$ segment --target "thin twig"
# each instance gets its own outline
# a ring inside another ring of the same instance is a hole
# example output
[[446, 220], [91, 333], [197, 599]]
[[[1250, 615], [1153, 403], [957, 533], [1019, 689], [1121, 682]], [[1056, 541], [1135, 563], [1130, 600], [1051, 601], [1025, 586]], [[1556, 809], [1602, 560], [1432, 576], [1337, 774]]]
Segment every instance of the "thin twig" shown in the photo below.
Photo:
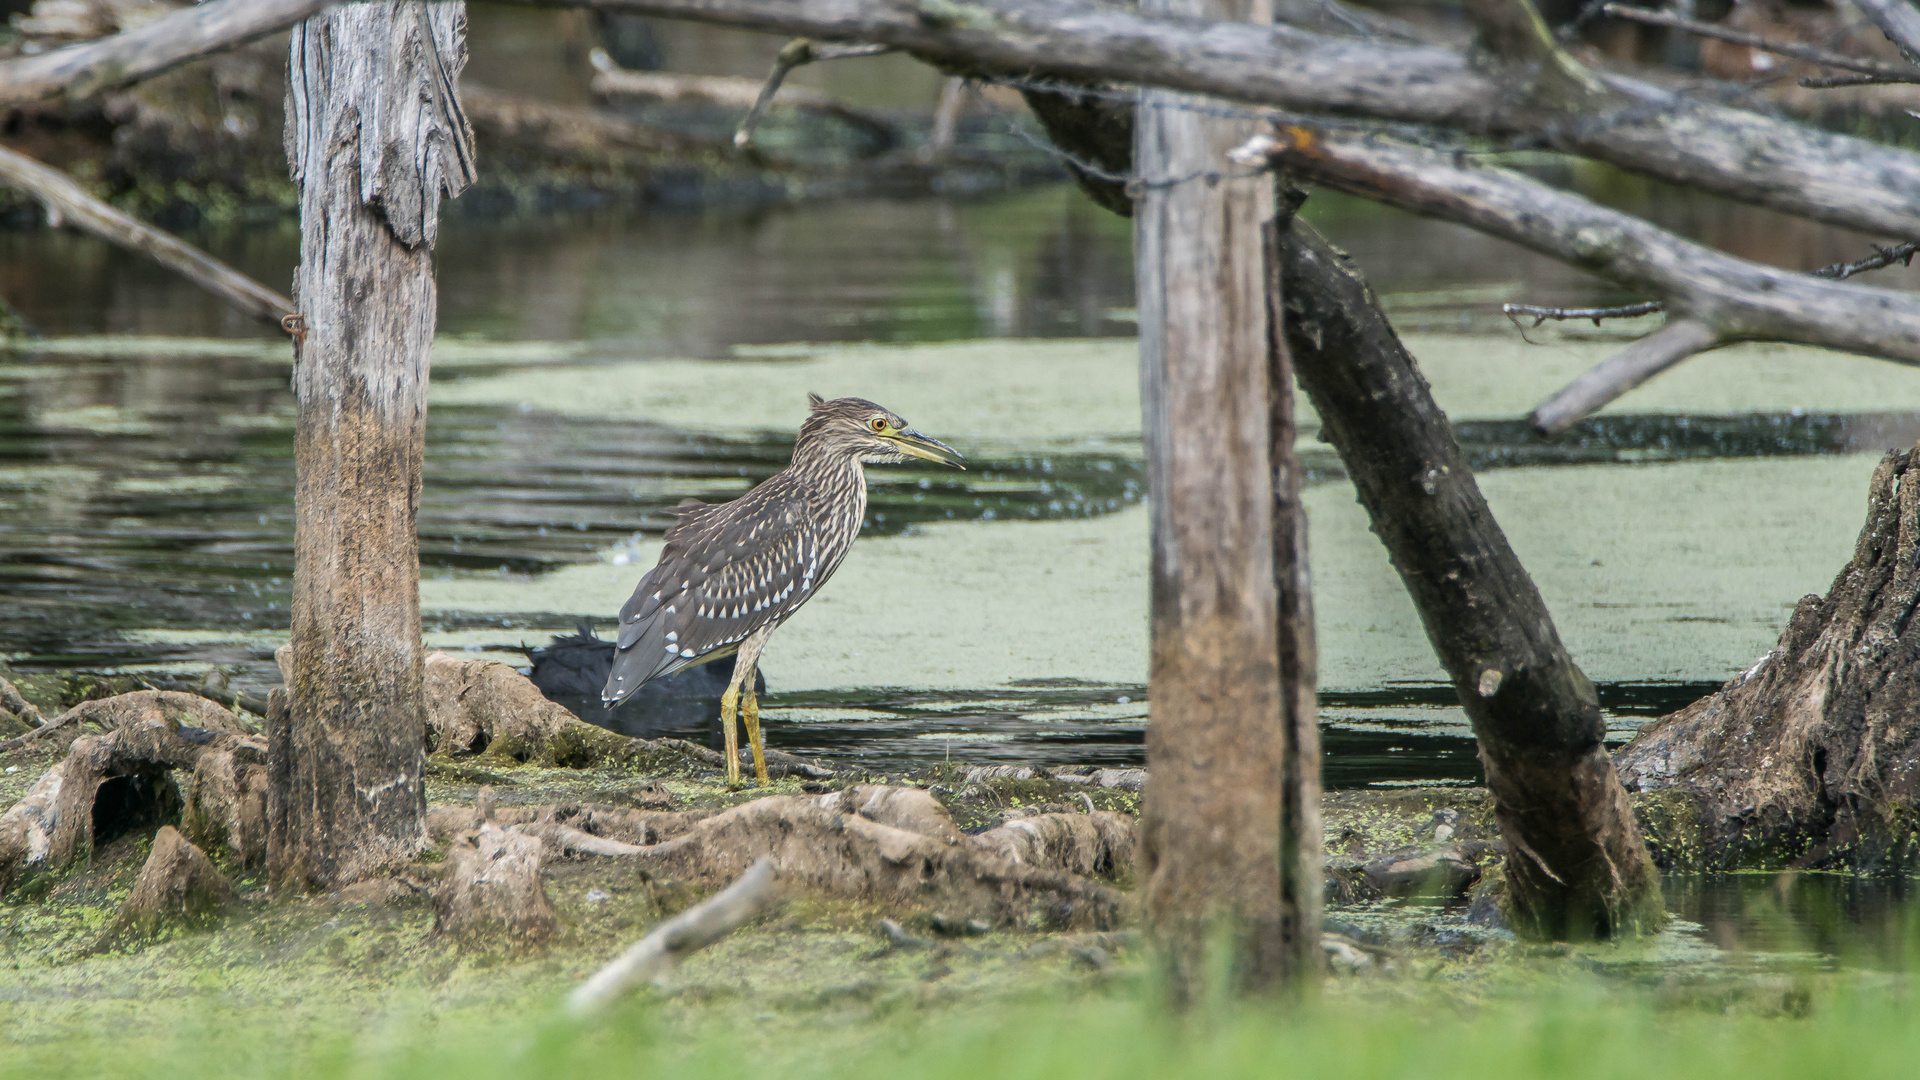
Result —
[[728, 888], [660, 925], [576, 989], [567, 999], [566, 1010], [577, 1018], [597, 1013], [638, 984], [664, 976], [679, 960], [711, 944], [768, 910], [779, 897], [772, 858], [761, 856]]
[[815, 62], [880, 55], [895, 51], [893, 46], [874, 44], [848, 45], [823, 45], [806, 38], [796, 38], [780, 50], [755, 102], [734, 133], [733, 142], [736, 149], [744, 152], [752, 149], [754, 131], [791, 69]]
[[1804, 88], [1819, 89], [1864, 86], [1889, 85], [1910, 85], [1920, 81], [1920, 79], [1912, 76], [1884, 76], [1857, 74], [1831, 76], [1809, 76], [1798, 79], [1798, 85]]
[[[1664, 301], [1647, 301], [1613, 307], [1595, 308], [1560, 308], [1508, 303], [1502, 306], [1502, 312], [1518, 326], [1520, 318], [1530, 317], [1534, 320], [1527, 329], [1536, 328], [1549, 320], [1592, 320], [1597, 327], [1603, 319], [1638, 317], [1666, 310]], [[1910, 266], [1914, 257], [1920, 253], [1920, 243], [1909, 242], [1889, 247], [1875, 246], [1875, 254], [1855, 261], [1831, 264], [1809, 271], [1810, 276], [1839, 281], [1863, 272], [1884, 268], [1896, 262]]]
[[1560, 308], [1508, 303], [1503, 305], [1502, 312], [1518, 325], [1519, 317], [1530, 317], [1534, 320], [1529, 328], [1536, 328], [1549, 320], [1591, 320], [1597, 327], [1603, 319], [1638, 317], [1663, 311], [1665, 307], [1664, 301], [1648, 301], [1612, 307], [1590, 308]]
[[1786, 42], [1673, 14], [1630, 7], [1617, 3], [1607, 3], [1602, 10], [1608, 16], [1681, 31], [1719, 40], [1824, 66], [1883, 77], [1902, 77], [1909, 81], [1920, 81], [1920, 67], [1890, 63], [1848, 55], [1797, 42]]
[[1910, 266], [1915, 255], [1920, 252], [1920, 244], [1908, 242], [1885, 248], [1875, 245], [1875, 255], [1851, 262], [1831, 264], [1810, 272], [1815, 276], [1836, 280], [1844, 280], [1858, 273], [1883, 268], [1895, 262]]

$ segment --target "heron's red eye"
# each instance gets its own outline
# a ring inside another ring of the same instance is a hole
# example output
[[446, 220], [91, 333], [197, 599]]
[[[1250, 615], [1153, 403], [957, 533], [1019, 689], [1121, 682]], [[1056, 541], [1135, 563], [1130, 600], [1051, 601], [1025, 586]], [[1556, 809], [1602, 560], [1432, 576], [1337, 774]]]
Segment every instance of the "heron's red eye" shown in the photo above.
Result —
[[874, 417], [870, 422], [872, 429], [876, 432], [883, 432], [887, 425], [884, 417]]

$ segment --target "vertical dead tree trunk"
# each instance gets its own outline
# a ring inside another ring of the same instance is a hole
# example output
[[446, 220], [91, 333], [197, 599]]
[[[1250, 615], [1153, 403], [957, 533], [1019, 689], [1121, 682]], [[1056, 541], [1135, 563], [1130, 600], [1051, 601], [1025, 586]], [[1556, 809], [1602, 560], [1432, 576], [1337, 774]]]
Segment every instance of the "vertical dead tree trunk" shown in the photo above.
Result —
[[1359, 273], [1308, 226], [1295, 220], [1281, 233], [1275, 287], [1285, 303], [1285, 332], [1301, 385], [1309, 395], [1425, 625], [1431, 643], [1471, 719], [1503, 835], [1508, 845], [1509, 909], [1518, 927], [1539, 937], [1583, 939], [1652, 927], [1662, 918], [1657, 878], [1603, 739], [1604, 725], [1594, 688], [1565, 650], [1543, 600], [1492, 515], [1438, 405]]
[[[1204, 944], [1217, 931], [1232, 954], [1238, 988], [1254, 991], [1275, 985], [1289, 970], [1281, 881], [1282, 783], [1288, 740], [1283, 714], [1276, 588], [1268, 360], [1270, 343], [1263, 273], [1262, 227], [1273, 215], [1270, 180], [1194, 178], [1217, 172], [1251, 127], [1183, 107], [1203, 104], [1187, 96], [1149, 91], [1137, 116], [1134, 158], [1142, 192], [1135, 215], [1143, 406], [1152, 520], [1152, 639], [1148, 782], [1142, 822], [1145, 913], [1168, 967], [1170, 991], [1189, 1001], [1200, 986]], [[1142, 8], [1161, 14], [1270, 22], [1267, 0], [1150, 0]]]
[[424, 712], [416, 520], [421, 481], [428, 371], [436, 298], [431, 257], [440, 198], [457, 195], [473, 179], [471, 135], [457, 99], [456, 79], [465, 61], [465, 5], [411, 0], [374, 0], [331, 8], [294, 28], [291, 46], [286, 140], [292, 173], [300, 189], [302, 248], [295, 284], [302, 325], [296, 329], [296, 564], [293, 600], [291, 710], [270, 732], [269, 870], [276, 888], [326, 888], [364, 878], [413, 857], [424, 845]]

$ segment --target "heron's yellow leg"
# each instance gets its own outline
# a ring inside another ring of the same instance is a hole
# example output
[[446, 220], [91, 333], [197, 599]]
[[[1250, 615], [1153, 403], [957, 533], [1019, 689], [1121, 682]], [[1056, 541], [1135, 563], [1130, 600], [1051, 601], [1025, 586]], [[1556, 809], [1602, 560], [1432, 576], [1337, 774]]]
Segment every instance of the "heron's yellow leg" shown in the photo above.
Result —
[[764, 787], [769, 783], [769, 777], [765, 762], [758, 712], [757, 695], [753, 679], [750, 674], [744, 683], [743, 717], [753, 756], [757, 785]]
[[731, 683], [721, 698], [721, 718], [724, 736], [726, 763], [727, 784], [729, 788], [739, 787], [740, 783], [738, 749], [738, 734], [736, 728], [736, 718], [740, 687], [737, 680]]

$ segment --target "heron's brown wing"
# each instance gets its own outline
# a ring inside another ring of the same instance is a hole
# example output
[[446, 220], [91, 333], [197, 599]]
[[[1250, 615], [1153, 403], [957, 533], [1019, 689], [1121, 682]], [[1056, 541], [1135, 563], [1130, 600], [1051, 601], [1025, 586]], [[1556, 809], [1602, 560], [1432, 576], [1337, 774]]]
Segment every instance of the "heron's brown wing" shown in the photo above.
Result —
[[645, 683], [703, 659], [733, 651], [753, 631], [783, 618], [808, 598], [818, 580], [822, 555], [809, 527], [804, 496], [765, 485], [735, 502], [687, 511], [670, 532], [659, 563], [644, 579], [622, 612], [615, 671], [606, 691], [610, 700], [625, 696]]

